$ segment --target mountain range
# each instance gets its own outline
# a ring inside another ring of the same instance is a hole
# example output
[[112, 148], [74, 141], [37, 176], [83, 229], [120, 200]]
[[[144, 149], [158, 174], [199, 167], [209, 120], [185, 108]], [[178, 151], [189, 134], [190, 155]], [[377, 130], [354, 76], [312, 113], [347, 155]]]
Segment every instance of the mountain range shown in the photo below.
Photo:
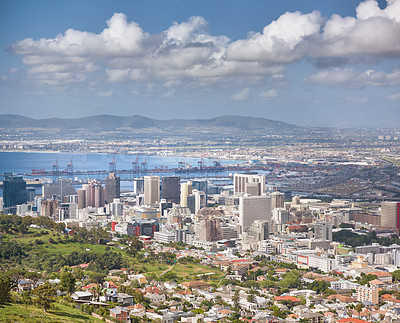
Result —
[[48, 129], [55, 128], [63, 130], [74, 129], [84, 129], [91, 130], [95, 129], [108, 130], [139, 129], [143, 128], [176, 129], [181, 129], [193, 127], [219, 127], [232, 128], [244, 130], [268, 129], [269, 130], [294, 130], [302, 127], [283, 122], [262, 118], [247, 117], [231, 115], [227, 115], [209, 119], [196, 119], [188, 120], [182, 119], [160, 120], [150, 118], [137, 115], [128, 116], [101, 115], [76, 118], [57, 118], [35, 119], [19, 115], [7, 114], [0, 114], [0, 128], [6, 129], [19, 128], [41, 128]]

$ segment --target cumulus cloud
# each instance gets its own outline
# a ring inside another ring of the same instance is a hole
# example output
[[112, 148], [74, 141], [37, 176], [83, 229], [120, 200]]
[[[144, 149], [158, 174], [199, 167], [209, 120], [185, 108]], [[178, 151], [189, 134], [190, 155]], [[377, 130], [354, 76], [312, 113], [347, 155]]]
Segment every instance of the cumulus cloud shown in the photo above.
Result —
[[[124, 82], [163, 83], [166, 87], [174, 82], [181, 82], [181, 86], [194, 85], [199, 87], [216, 85], [243, 87], [273, 79], [282, 82], [282, 76], [286, 71], [285, 65], [307, 57], [312, 59], [322, 66], [337, 64], [343, 66], [359, 58], [400, 57], [400, 0], [389, 0], [385, 9], [380, 9], [376, 0], [366, 0], [358, 5], [355, 17], [342, 17], [338, 15], [323, 18], [317, 10], [310, 13], [287, 12], [274, 21], [266, 25], [261, 32], [250, 32], [247, 38], [232, 41], [224, 35], [216, 36], [208, 34], [208, 22], [202, 17], [190, 17], [187, 21], [174, 23], [167, 29], [158, 34], [148, 34], [135, 22], [129, 21], [123, 13], [115, 13], [107, 22], [106, 28], [98, 33], [69, 29], [53, 38], [49, 39], [44, 38], [36, 40], [29, 38], [18, 41], [11, 46], [11, 51], [23, 57], [22, 62], [27, 65], [27, 77], [42, 84], [53, 85], [93, 81], [91, 75], [96, 73], [96, 77], [103, 77], [110, 82]], [[353, 86], [395, 84], [399, 81], [396, 75], [374, 72], [367, 76], [350, 69], [324, 71], [310, 76], [307, 82], [331, 85], [349, 84]], [[274, 93], [263, 92], [261, 96], [272, 97]], [[277, 82], [273, 87], [280, 87]]]
[[304, 49], [299, 45], [309, 36], [319, 33], [323, 20], [319, 12], [315, 11], [309, 14], [302, 14], [299, 12], [288, 12], [283, 15], [277, 20], [268, 25], [264, 28], [263, 33], [258, 33], [252, 34], [247, 40], [239, 40], [230, 44], [227, 50], [226, 55], [228, 60], [243, 61], [262, 61], [272, 63], [288, 63], [299, 59], [305, 55]]
[[231, 97], [232, 100], [237, 101], [241, 101], [246, 100], [249, 96], [250, 92], [250, 88], [245, 88], [243, 89]]
[[105, 98], [106, 97], [112, 97], [113, 95], [114, 94], [112, 90], [108, 90], [110, 91], [105, 91], [96, 93], [96, 96], [99, 97]]
[[397, 94], [392, 94], [387, 96], [388, 99], [391, 100], [400, 100], [400, 93], [395, 93]]
[[389, 74], [382, 71], [367, 70], [363, 72], [359, 72], [351, 68], [336, 68], [334, 69], [321, 71], [306, 78], [305, 81], [310, 83], [333, 86], [339, 86], [359, 88], [366, 86], [396, 86], [400, 85], [400, 69], [398, 68]]
[[265, 98], [273, 98], [278, 96], [278, 91], [274, 89], [270, 89], [265, 91], [261, 93], [260, 92], [260, 97]]

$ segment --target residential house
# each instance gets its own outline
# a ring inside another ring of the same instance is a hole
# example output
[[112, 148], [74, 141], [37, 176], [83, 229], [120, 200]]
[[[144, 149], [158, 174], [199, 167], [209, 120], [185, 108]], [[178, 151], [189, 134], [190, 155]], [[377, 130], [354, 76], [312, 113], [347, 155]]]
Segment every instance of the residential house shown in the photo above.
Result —
[[122, 322], [128, 322], [128, 318], [130, 321], [129, 313], [129, 309], [122, 307], [117, 306], [116, 308], [110, 309], [110, 316]]

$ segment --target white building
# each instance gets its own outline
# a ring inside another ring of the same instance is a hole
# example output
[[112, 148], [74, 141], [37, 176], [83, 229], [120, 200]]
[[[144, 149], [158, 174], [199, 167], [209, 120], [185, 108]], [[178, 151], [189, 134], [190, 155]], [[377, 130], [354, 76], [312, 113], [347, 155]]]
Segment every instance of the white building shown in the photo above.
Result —
[[242, 232], [246, 231], [253, 223], [256, 220], [261, 220], [271, 222], [271, 200], [269, 196], [241, 196], [239, 202], [239, 222], [242, 228]]

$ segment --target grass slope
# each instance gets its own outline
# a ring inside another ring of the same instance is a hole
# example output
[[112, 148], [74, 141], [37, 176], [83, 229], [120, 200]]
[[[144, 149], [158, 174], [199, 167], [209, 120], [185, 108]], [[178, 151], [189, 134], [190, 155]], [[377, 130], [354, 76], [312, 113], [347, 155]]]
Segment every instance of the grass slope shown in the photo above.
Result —
[[81, 322], [98, 323], [102, 321], [84, 313], [77, 309], [74, 309], [68, 306], [57, 303], [54, 303], [52, 308], [46, 313], [42, 309], [32, 305], [16, 304], [4, 305], [0, 306], [0, 322], [25, 322], [40, 323], [44, 322], [65, 323]]

